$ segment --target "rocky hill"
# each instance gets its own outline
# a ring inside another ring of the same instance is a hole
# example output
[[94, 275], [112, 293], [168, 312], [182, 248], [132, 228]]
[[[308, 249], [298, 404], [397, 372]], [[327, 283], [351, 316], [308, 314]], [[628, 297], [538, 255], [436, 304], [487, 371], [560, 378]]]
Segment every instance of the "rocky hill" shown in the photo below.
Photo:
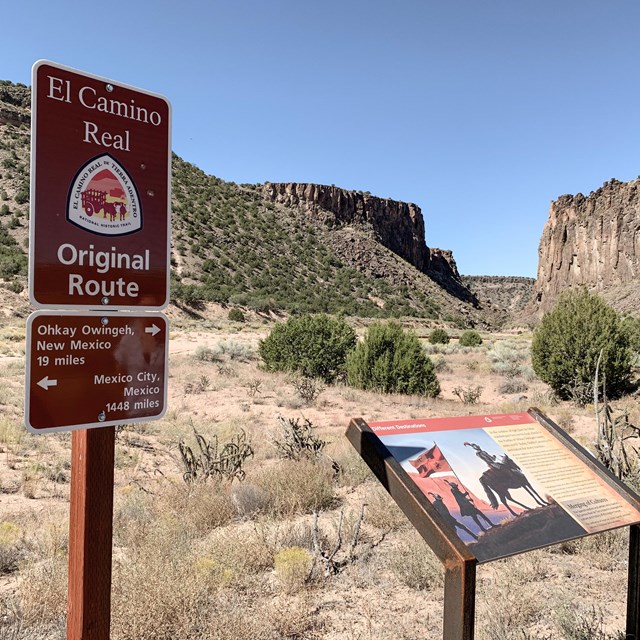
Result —
[[497, 312], [505, 312], [511, 317], [520, 317], [531, 301], [535, 283], [535, 278], [508, 276], [462, 276], [462, 281], [476, 297], [484, 309], [493, 309]]
[[[373, 317], [418, 316], [463, 326], [487, 326], [505, 318], [492, 305], [481, 302], [460, 277], [451, 251], [427, 247], [425, 240], [425, 224], [419, 206], [376, 197], [368, 193], [349, 191], [334, 186], [290, 183], [238, 184], [221, 180], [174, 156], [173, 161], [173, 190], [172, 299], [179, 304], [192, 306], [207, 300], [244, 306], [260, 311], [327, 311]], [[4, 81], [0, 85], [0, 275], [5, 287], [18, 292], [25, 287], [29, 194], [29, 153], [30, 89]]]
[[640, 178], [627, 183], [612, 180], [588, 195], [563, 195], [551, 204], [549, 216], [540, 242], [538, 271], [532, 306], [535, 313], [540, 314], [552, 308], [558, 295], [565, 290], [581, 286], [602, 294], [614, 307], [623, 312], [638, 312], [640, 308], [640, 218]]

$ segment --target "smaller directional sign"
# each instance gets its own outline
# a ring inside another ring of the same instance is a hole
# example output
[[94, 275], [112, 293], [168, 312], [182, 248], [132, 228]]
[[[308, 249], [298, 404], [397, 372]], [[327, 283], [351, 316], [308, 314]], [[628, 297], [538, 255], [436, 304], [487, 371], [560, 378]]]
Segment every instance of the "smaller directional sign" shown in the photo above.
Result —
[[67, 311], [49, 312], [42, 311], [31, 314], [27, 323], [27, 356], [25, 420], [28, 429], [36, 433], [95, 427], [162, 418], [166, 410], [168, 339], [168, 320], [162, 313], [138, 313], [88, 312], [81, 315]]

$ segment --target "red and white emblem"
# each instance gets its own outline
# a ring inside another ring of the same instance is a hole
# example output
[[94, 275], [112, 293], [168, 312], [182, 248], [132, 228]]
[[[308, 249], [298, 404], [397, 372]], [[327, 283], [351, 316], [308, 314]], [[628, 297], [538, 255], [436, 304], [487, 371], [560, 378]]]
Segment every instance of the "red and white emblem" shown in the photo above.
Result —
[[139, 198], [135, 184], [122, 165], [107, 153], [88, 161], [78, 172], [70, 188], [67, 205], [67, 219], [72, 223], [88, 231], [105, 236], [120, 236], [136, 232], [142, 228], [142, 212]]

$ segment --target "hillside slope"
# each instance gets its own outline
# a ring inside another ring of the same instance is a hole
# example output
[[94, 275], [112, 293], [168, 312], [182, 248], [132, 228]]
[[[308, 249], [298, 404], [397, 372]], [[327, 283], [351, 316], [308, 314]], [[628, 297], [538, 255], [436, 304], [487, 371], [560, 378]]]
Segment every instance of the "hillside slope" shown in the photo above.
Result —
[[[337, 312], [368, 317], [418, 316], [465, 326], [493, 324], [497, 317], [492, 308], [484, 309], [459, 276], [451, 252], [428, 248], [424, 240], [424, 222], [418, 206], [322, 185], [269, 184], [239, 185], [211, 176], [173, 155], [173, 185], [172, 298], [176, 303], [192, 305], [203, 299], [239, 305], [260, 311], [311, 312]], [[6, 287], [19, 292], [26, 284], [29, 196], [29, 88], [4, 81], [0, 85], [0, 278]]]

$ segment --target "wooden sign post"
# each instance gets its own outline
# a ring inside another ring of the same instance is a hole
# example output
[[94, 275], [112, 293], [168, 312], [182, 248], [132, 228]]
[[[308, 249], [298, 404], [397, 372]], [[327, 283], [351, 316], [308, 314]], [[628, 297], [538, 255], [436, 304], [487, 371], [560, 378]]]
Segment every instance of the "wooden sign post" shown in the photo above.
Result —
[[480, 564], [611, 529], [630, 526], [630, 538], [627, 619], [627, 639], [640, 640], [640, 498], [623, 484], [559, 427], [535, 408], [526, 413], [401, 420], [369, 423], [359, 418], [351, 420], [346, 436], [442, 563], [445, 570], [443, 640], [474, 640], [476, 567]]
[[72, 459], [67, 640], [109, 640], [110, 620], [115, 431], [107, 425], [162, 417], [166, 406], [166, 367], [167, 321], [161, 314], [116, 314], [108, 312], [160, 310], [169, 303], [169, 284], [171, 139], [171, 106], [164, 97], [50, 62], [38, 61], [32, 71], [31, 194], [29, 292], [34, 307], [59, 311], [51, 314], [34, 313], [28, 323], [28, 339], [25, 423], [32, 433], [75, 429], [72, 439]]
[[77, 430], [72, 433], [71, 498], [69, 541], [69, 571], [67, 625], [67, 640], [110, 640], [113, 503], [115, 430], [112, 426], [93, 429]]

